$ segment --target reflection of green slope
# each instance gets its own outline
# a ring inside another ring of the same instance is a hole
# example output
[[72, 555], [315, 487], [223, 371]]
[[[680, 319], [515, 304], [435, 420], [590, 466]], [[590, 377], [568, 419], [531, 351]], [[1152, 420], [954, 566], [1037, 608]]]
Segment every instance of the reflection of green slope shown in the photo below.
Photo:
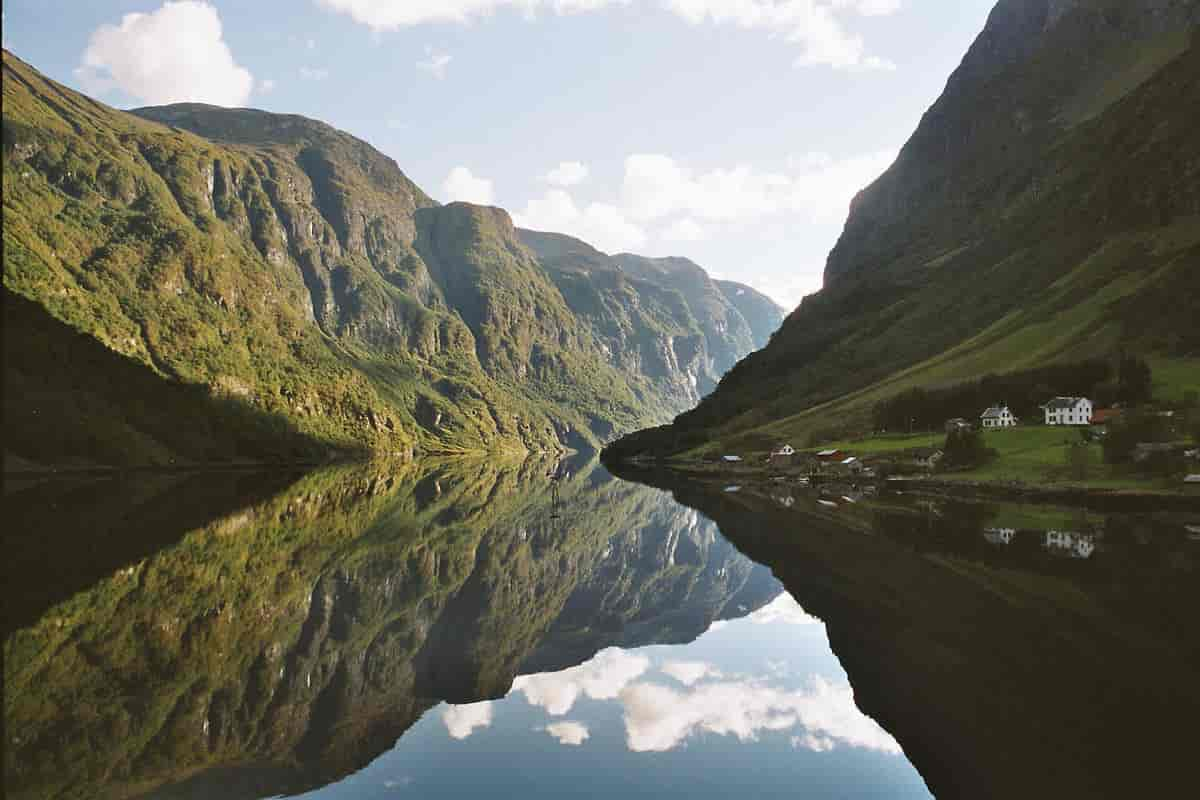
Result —
[[[187, 532], [174, 545], [135, 562], [51, 608], [34, 624], [5, 639], [5, 727], [22, 732], [5, 752], [5, 784], [11, 797], [130, 796], [149, 791], [252, 796], [304, 790], [358, 769], [387, 748], [431, 705], [442, 699], [473, 700], [503, 694], [533, 651], [554, 652], [564, 610], [599, 604], [616, 623], [612, 641], [635, 645], [687, 635], [676, 617], [655, 625], [666, 601], [693, 605], [690, 636], [696, 635], [738, 595], [767, 599], [768, 591], [748, 586], [749, 564], [728, 545], [699, 547], [687, 560], [663, 561], [663, 540], [688, 541], [696, 517], [653, 490], [608, 479], [592, 465], [562, 483], [556, 506], [543, 462], [446, 463], [393, 471], [364, 466], [311, 474], [276, 496]], [[638, 576], [611, 598], [592, 598], [606, 553], [622, 553]], [[591, 650], [605, 642], [593, 635]]]
[[227, 471], [200, 473], [160, 472], [139, 475], [135, 481], [117, 476], [48, 480], [43, 477], [9, 478], [5, 483], [4, 585], [21, 589], [6, 593], [4, 605], [5, 632], [32, 625], [48, 608], [179, 540], [189, 532], [240, 508], [273, 496], [300, 477], [298, 472]]

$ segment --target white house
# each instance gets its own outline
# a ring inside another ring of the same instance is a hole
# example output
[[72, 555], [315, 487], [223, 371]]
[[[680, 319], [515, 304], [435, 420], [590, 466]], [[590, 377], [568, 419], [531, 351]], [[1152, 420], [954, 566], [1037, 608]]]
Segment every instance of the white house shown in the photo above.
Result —
[[1044, 547], [1051, 552], [1069, 556], [1073, 558], [1084, 559], [1090, 558], [1096, 548], [1095, 536], [1067, 531], [1050, 530], [1045, 533]]
[[1013, 416], [1007, 405], [999, 405], [988, 408], [981, 416], [981, 423], [983, 428], [995, 428], [1012, 427], [1017, 424], [1017, 418]]
[[988, 542], [998, 545], [1007, 545], [1011, 544], [1016, 535], [1016, 528], [1009, 528], [993, 527], [985, 529], [984, 533], [984, 537]]
[[1091, 421], [1093, 412], [1093, 404], [1087, 397], [1057, 397], [1042, 406], [1045, 414], [1045, 425], [1089, 425]]

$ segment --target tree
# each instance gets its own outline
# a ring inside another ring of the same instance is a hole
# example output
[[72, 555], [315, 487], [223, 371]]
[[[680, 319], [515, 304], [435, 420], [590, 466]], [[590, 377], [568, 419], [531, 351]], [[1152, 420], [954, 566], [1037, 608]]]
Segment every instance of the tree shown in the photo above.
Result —
[[981, 465], [993, 457], [995, 452], [987, 447], [981, 431], [977, 429], [955, 429], [948, 432], [944, 446], [944, 458], [947, 465], [961, 467], [969, 467]]
[[1066, 462], [1069, 475], [1073, 480], [1084, 481], [1090, 477], [1092, 460], [1091, 448], [1086, 442], [1070, 443], [1066, 448]]
[[1164, 419], [1152, 411], [1139, 411], [1125, 414], [1109, 423], [1103, 442], [1104, 460], [1113, 464], [1129, 462], [1138, 443], [1163, 441], [1169, 438]]
[[1139, 405], [1152, 400], [1152, 372], [1150, 366], [1145, 360], [1132, 355], [1122, 354], [1119, 361], [1117, 383], [1117, 396], [1123, 402], [1130, 405]]

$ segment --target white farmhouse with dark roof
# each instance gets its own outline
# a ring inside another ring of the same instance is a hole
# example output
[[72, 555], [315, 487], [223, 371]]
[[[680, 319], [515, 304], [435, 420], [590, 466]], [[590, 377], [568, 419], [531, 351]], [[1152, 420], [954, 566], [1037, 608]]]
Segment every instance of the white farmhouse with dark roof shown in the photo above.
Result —
[[1087, 397], [1057, 397], [1042, 406], [1045, 414], [1045, 425], [1089, 425], [1091, 421], [1093, 412], [1093, 404]]
[[1007, 405], [998, 405], [988, 408], [981, 416], [981, 424], [983, 428], [993, 428], [1012, 427], [1017, 424], [1017, 418], [1013, 416]]

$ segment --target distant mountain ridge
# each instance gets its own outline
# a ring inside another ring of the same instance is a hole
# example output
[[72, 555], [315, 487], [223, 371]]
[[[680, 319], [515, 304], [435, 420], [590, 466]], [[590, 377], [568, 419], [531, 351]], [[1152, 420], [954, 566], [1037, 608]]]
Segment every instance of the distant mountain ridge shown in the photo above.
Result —
[[1187, 373], [1200, 374], [1200, 328], [1194, 315], [1200, 292], [1200, 138], [1193, 134], [1200, 121], [1200, 3], [1195, 0], [1000, 0], [970, 50], [891, 167], [854, 199], [843, 233], [827, 259], [824, 289], [802, 301], [765, 348], [742, 360], [695, 410], [680, 416], [673, 425], [629, 437], [610, 451], [614, 455], [665, 455], [716, 448], [766, 449], [782, 438], [797, 440], [869, 433], [871, 405], [914, 386], [938, 387], [985, 375], [1131, 351], [1151, 359], [1168, 394], [1183, 395]]
[[783, 312], [772, 300], [741, 284], [713, 280], [700, 266], [685, 258], [653, 259], [626, 253], [610, 256], [577, 239], [561, 234], [518, 230], [522, 242], [536, 254], [576, 314], [593, 322], [593, 330], [617, 363], [653, 379], [670, 383], [672, 397], [689, 408], [714, 388], [722, 375], [745, 353], [764, 346], [783, 318]]
[[[7, 452], [8, 463], [76, 465], [123, 464], [320, 457], [366, 449], [384, 452], [583, 449], [693, 405], [755, 341], [709, 329], [668, 276], [605, 295], [603, 308], [579, 295], [578, 275], [542, 264], [501, 209], [432, 201], [391, 159], [351, 135], [305, 117], [189, 103], [119, 112], [59, 85], [4, 51], [4, 289], [45, 309], [45, 326], [85, 332], [120, 356], [148, 367], [164, 381], [207, 386], [214, 398], [261, 415], [236, 414], [246, 432], [232, 448], [223, 441], [204, 448], [180, 441], [166, 425], [128, 437], [131, 420], [104, 430], [87, 411], [126, 404], [109, 395], [88, 399], [90, 381], [81, 373], [71, 413], [27, 414], [22, 450]], [[6, 394], [19, 406], [18, 385], [53, 397], [55, 390], [31, 361], [17, 382], [6, 373]], [[777, 308], [752, 306], [755, 330], [769, 329], [783, 316]], [[732, 310], [738, 330], [752, 328], [739, 310]], [[701, 342], [712, 341], [722, 355], [709, 359]]]

